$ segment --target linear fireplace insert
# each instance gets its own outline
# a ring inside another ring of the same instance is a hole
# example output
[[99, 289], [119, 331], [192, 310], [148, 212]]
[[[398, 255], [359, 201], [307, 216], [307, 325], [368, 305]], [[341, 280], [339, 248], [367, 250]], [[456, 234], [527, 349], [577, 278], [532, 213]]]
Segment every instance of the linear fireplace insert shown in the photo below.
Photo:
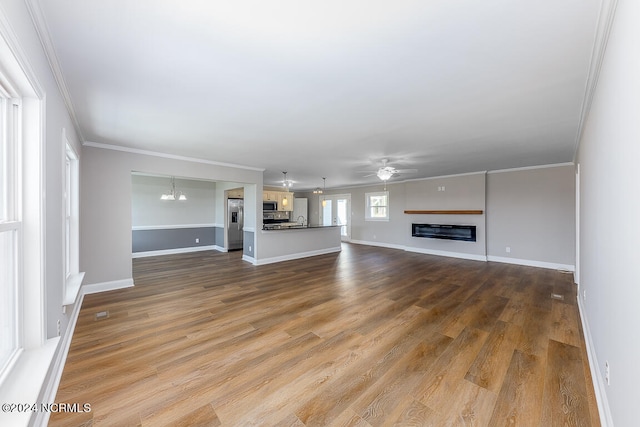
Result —
[[412, 236], [417, 237], [443, 239], [476, 242], [476, 226], [470, 225], [429, 224], [422, 224], [412, 223]]

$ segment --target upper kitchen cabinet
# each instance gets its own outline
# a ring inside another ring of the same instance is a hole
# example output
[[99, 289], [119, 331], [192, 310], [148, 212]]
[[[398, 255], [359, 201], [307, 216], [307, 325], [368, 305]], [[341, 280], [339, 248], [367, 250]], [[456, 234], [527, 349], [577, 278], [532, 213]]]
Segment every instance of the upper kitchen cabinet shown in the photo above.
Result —
[[240, 199], [244, 198], [244, 189], [242, 188], [235, 188], [237, 189], [233, 189], [227, 190], [227, 197], [229, 198], [233, 198]]
[[293, 211], [293, 198], [294, 194], [293, 192], [289, 192], [270, 190], [263, 190], [263, 201], [277, 202], [277, 209], [280, 211]]
[[293, 211], [293, 203], [294, 199], [293, 197], [294, 193], [292, 192], [282, 192], [278, 193], [278, 210], [283, 211]]
[[263, 191], [263, 201], [278, 201], [278, 192], [274, 191]]

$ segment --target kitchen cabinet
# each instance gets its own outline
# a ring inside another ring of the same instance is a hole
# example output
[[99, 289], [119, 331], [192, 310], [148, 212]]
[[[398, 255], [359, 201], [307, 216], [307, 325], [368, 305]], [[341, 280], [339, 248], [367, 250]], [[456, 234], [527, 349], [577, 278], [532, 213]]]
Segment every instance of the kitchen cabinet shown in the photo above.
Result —
[[230, 198], [242, 199], [244, 196], [244, 189], [242, 188], [235, 188], [237, 189], [233, 189], [227, 190], [227, 197]]
[[278, 192], [274, 191], [263, 191], [263, 201], [278, 201]]
[[[279, 192], [278, 195], [278, 210], [283, 211], [293, 211], [293, 207], [294, 201], [293, 196], [294, 192]], [[287, 200], [286, 205], [284, 201], [284, 200], [286, 199]]]
[[[292, 192], [279, 191], [269, 190], [265, 190], [263, 193], [263, 201], [273, 201], [277, 202], [278, 210], [281, 211], [292, 211], [293, 207], [294, 193]], [[284, 203], [284, 198], [288, 199], [286, 205]]]

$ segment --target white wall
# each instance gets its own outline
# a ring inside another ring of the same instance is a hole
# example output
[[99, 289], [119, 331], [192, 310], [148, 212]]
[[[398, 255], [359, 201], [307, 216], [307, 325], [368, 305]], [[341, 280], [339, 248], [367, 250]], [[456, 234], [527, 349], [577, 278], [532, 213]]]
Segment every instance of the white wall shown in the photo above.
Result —
[[[640, 79], [640, 2], [633, 0], [619, 0], [592, 106], [585, 125], [577, 159], [580, 167], [580, 242], [580, 290], [586, 293], [586, 299], [580, 299], [597, 365], [597, 387], [606, 393], [613, 421], [618, 426], [638, 425], [637, 391], [640, 380], [640, 343], [638, 339], [640, 288], [638, 265], [640, 258]], [[604, 365], [608, 360], [611, 372], [611, 385], [603, 385]]]
[[216, 224], [216, 183], [211, 181], [191, 180], [175, 178], [176, 191], [184, 193], [187, 197], [187, 201], [171, 201], [161, 200], [160, 196], [170, 190], [170, 177], [146, 176], [135, 174], [131, 176], [132, 182], [132, 227], [149, 226], [163, 226], [212, 224]]

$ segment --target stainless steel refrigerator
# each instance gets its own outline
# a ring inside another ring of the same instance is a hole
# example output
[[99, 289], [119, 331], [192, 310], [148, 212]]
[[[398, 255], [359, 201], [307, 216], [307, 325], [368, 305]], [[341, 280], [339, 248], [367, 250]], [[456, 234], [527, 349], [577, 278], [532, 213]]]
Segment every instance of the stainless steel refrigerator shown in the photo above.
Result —
[[244, 222], [243, 199], [228, 199], [227, 214], [227, 238], [228, 250], [237, 250], [243, 248], [243, 226]]

